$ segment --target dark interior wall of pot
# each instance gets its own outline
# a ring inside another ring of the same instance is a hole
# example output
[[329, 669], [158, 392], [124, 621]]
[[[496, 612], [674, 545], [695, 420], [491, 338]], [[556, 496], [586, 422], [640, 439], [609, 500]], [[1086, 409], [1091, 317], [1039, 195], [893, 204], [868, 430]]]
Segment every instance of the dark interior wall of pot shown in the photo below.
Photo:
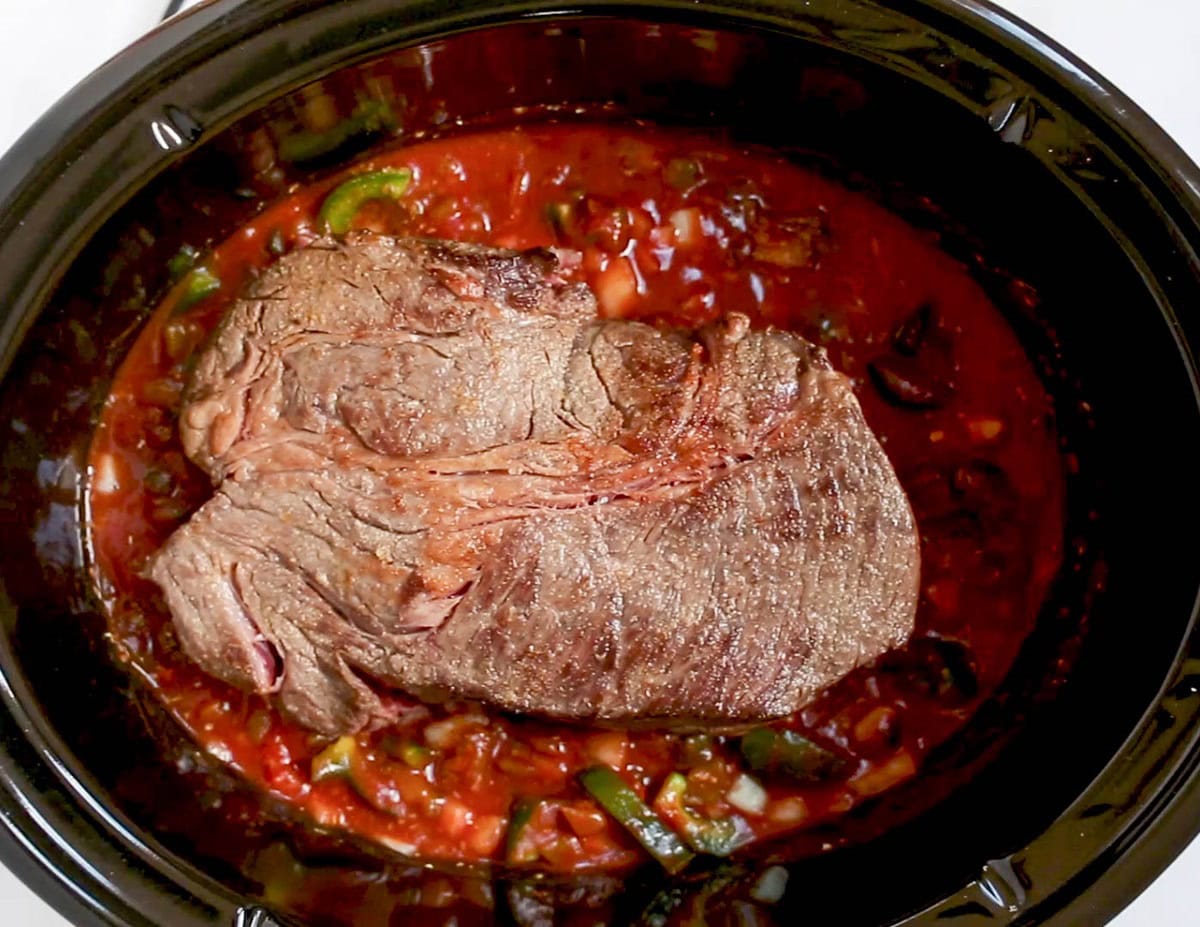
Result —
[[[768, 32], [738, 36], [611, 20], [511, 26], [503, 57], [488, 57], [473, 34], [448, 39], [423, 52], [410, 49], [330, 78], [324, 88], [350, 113], [361, 88], [388, 99], [396, 119], [314, 148], [293, 141], [307, 132], [304, 94], [279, 101], [227, 130], [163, 174], [105, 226], [66, 277], [3, 383], [0, 527], [8, 539], [2, 564], [7, 674], [26, 678], [41, 710], [108, 796], [131, 763], [151, 764], [156, 747], [133, 717], [122, 677], [106, 663], [99, 616], [88, 591], [78, 533], [79, 483], [89, 426], [109, 376], [165, 281], [165, 263], [181, 244], [212, 242], [253, 211], [256, 202], [239, 192], [263, 179], [262, 148], [271, 148], [277, 185], [315, 175], [385, 136], [450, 132], [521, 105], [587, 102], [589, 118], [647, 118], [709, 129], [777, 149], [870, 193], [907, 218], [940, 234], [945, 247], [974, 269], [1036, 356], [1054, 396], [1060, 431], [1079, 468], [1070, 474], [1068, 560], [1039, 629], [1004, 692], [960, 738], [937, 757], [923, 785], [892, 794], [865, 814], [911, 818], [932, 795], [954, 790], [950, 798], [882, 840], [802, 863], [794, 878], [821, 891], [790, 890], [782, 922], [834, 914], [843, 925], [888, 923], [975, 880], [984, 861], [1005, 857], [1033, 838], [1102, 770], [1156, 696], [1183, 640], [1200, 580], [1186, 538], [1200, 517], [1200, 489], [1194, 481], [1194, 437], [1200, 430], [1196, 399], [1165, 304], [1185, 305], [1199, 291], [1193, 258], [1169, 233], [1147, 198], [1163, 180], [1127, 172], [1127, 140], [1113, 130], [1086, 131], [1055, 99], [1060, 92], [982, 66], [976, 51], [894, 29], [871, 36], [841, 33], [816, 21], [805, 40]], [[227, 835], [178, 833], [167, 844], [240, 887], [253, 887], [219, 851]], [[1135, 811], [1138, 782], [1129, 782], [1130, 806], [1096, 809], [1091, 817], [1117, 821]], [[132, 795], [118, 798], [141, 822], [149, 812]], [[1039, 871], [1020, 890], [1036, 900]], [[302, 157], [282, 160], [289, 137]]]

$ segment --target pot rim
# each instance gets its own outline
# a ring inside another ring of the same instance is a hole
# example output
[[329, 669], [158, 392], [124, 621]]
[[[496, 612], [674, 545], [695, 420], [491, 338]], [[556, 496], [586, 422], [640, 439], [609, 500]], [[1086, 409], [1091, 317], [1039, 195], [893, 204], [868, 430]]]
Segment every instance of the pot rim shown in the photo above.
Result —
[[[211, 923], [251, 923], [253, 919], [232, 892], [178, 860], [120, 815], [97, 801], [88, 777], [30, 702], [10, 653], [0, 647], [0, 699], [7, 714], [0, 743], [0, 860], [58, 911], [76, 923], [155, 924], [160, 912], [139, 906], [137, 899], [173, 888], [193, 893], [189, 909]], [[25, 132], [0, 161], [0, 245], [19, 236], [31, 199], [56, 183], [65, 145], [82, 159], [91, 141], [113, 127], [98, 116], [146, 114], [120, 110], [130, 87], [152, 76], [178, 79], [213, 50], [228, 48], [228, 33], [246, 36], [312, 12], [320, 0], [209, 0], [155, 28], [83, 80]], [[1130, 817], [1119, 820], [1089, 852], [1087, 864], [1035, 906], [1047, 925], [1094, 923], [1097, 916], [1113, 917], [1158, 876], [1200, 829], [1200, 706], [1177, 708], [1171, 693], [1186, 679], [1186, 664], [1200, 665], [1199, 595], [1169, 675], [1126, 743], [1132, 743], [1166, 704], [1187, 721], [1174, 732], [1169, 764], [1157, 771], [1154, 790]], [[1149, 193], [1178, 231], [1179, 244], [1194, 268], [1200, 239], [1200, 169], [1154, 120], [1091, 68], [1045, 35], [987, 0], [900, 0], [889, 5], [898, 14], [981, 39], [1055, 83], [1118, 137], [1135, 162], [1130, 169], [1150, 173], [1170, 193], [1169, 199]], [[641, 18], [780, 28], [778, 16], [801, 9], [795, 0], [710, 0], [702, 6], [680, 0], [515, 0], [491, 7], [483, 0], [467, 0], [450, 11], [429, 0], [405, 0], [400, 8], [414, 11], [403, 36], [390, 32], [350, 58], [313, 60], [307, 73], [294, 72], [276, 85], [261, 81], [226, 106], [212, 128], [220, 129], [266, 101], [330, 70], [409, 41], [430, 41], [452, 33], [535, 19]], [[0, 266], [0, 276], [15, 276], [7, 313], [0, 321], [0, 375], [6, 370], [18, 343], [59, 279], [48, 273], [11, 274]], [[105, 190], [88, 214], [79, 216], [57, 255], [41, 255], [40, 262], [65, 268], [81, 245], [132, 191], [187, 152], [172, 149], [121, 189]], [[108, 871], [76, 847], [85, 831], [95, 846], [105, 846], [126, 871]], [[1195, 357], [1169, 306], [1164, 306], [1199, 403]], [[1054, 824], [1060, 823], [1093, 799], [1119, 760], [1113, 759]], [[62, 801], [47, 809], [29, 799], [48, 786], [62, 790]]]

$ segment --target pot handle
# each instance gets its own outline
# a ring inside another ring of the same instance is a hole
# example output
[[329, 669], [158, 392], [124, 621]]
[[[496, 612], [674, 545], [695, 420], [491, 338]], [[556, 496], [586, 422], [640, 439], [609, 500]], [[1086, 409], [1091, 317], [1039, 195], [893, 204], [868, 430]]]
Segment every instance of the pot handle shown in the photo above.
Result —
[[197, 6], [205, 0], [168, 0], [165, 10], [160, 21], [164, 21], [193, 7]]
[[236, 913], [232, 927], [284, 927], [283, 923], [275, 918], [267, 909], [257, 906], [247, 906], [239, 909]]

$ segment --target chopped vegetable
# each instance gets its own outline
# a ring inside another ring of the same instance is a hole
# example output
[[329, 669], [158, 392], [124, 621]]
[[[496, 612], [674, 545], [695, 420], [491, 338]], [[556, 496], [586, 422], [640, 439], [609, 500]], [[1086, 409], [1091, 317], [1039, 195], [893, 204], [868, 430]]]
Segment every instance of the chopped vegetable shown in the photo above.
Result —
[[322, 131], [302, 131], [288, 136], [279, 143], [279, 158], [286, 162], [301, 162], [313, 160], [336, 151], [356, 136], [367, 135], [383, 131], [395, 125], [395, 118], [387, 103], [377, 100], [365, 100], [356, 107], [349, 117]]
[[489, 858], [504, 839], [504, 833], [509, 821], [504, 815], [494, 814], [480, 814], [475, 817], [475, 822], [469, 826], [467, 833], [467, 845], [482, 858]]
[[379, 745], [389, 757], [402, 761], [408, 768], [419, 770], [423, 769], [434, 759], [434, 751], [410, 737], [389, 734], [383, 737]]
[[174, 310], [176, 314], [186, 312], [201, 301], [221, 289], [221, 282], [206, 268], [201, 266], [193, 269], [184, 280], [182, 292], [175, 305]]
[[432, 751], [426, 747], [410, 740], [406, 740], [400, 745], [399, 755], [403, 762], [410, 767], [419, 769], [425, 767], [432, 760]]
[[617, 773], [607, 766], [595, 766], [580, 773], [580, 781], [589, 794], [642, 844], [645, 849], [669, 872], [674, 873], [684, 869], [695, 856], [675, 833], [646, 805], [638, 795]]
[[426, 786], [419, 773], [407, 769], [381, 769], [376, 757], [364, 752], [354, 737], [346, 735], [339, 738], [314, 757], [311, 766], [311, 776], [314, 783], [336, 778], [344, 780], [363, 801], [375, 810], [391, 815], [403, 814], [407, 803], [420, 804], [423, 797], [413, 785]]
[[681, 758], [682, 762], [688, 766], [695, 766], [712, 760], [715, 755], [715, 742], [713, 736], [706, 734], [695, 734], [685, 737], [682, 743]]
[[789, 875], [788, 871], [782, 866], [772, 866], [763, 871], [750, 890], [750, 897], [762, 903], [773, 904], [781, 900], [786, 889]]
[[741, 774], [734, 782], [726, 797], [727, 801], [735, 807], [749, 814], [761, 815], [766, 807], [768, 796], [765, 790], [757, 780], [746, 774]]
[[997, 440], [1005, 430], [1005, 423], [999, 418], [988, 416], [979, 416], [967, 420], [966, 425], [967, 432], [973, 443], [980, 444], [986, 444]]
[[487, 725], [487, 719], [481, 715], [473, 714], [460, 714], [449, 716], [437, 721], [427, 724], [423, 732], [425, 742], [429, 747], [440, 750], [447, 749], [453, 746], [468, 729]]
[[256, 709], [250, 716], [247, 723], [247, 731], [255, 742], [261, 744], [271, 730], [272, 724], [272, 718], [271, 713], [263, 709]]
[[205, 330], [192, 319], [188, 318], [175, 317], [168, 320], [163, 327], [163, 344], [166, 355], [173, 362], [178, 362], [186, 358], [203, 340], [205, 336]]
[[183, 389], [183, 384], [180, 380], [172, 378], [160, 378], [148, 382], [144, 385], [141, 396], [146, 402], [166, 408], [174, 408], [178, 405]]
[[280, 229], [276, 228], [270, 233], [266, 246], [268, 252], [277, 257], [286, 253], [287, 248], [286, 241]]
[[695, 207], [675, 210], [668, 217], [675, 234], [675, 242], [678, 247], [685, 249], [693, 247], [700, 243], [703, 237], [702, 215], [699, 209]]
[[687, 884], [672, 883], [655, 895], [636, 922], [639, 927], [664, 927], [669, 922], [685, 927], [707, 927], [713, 920], [707, 907], [716, 895], [730, 887], [742, 874], [743, 870], [739, 867], [726, 865], [709, 873], [700, 880]]
[[765, 240], [755, 246], [753, 252], [753, 256], [756, 260], [786, 268], [798, 268], [807, 266], [811, 261], [813, 252], [811, 244], [802, 237], [779, 241]]
[[332, 777], [351, 777], [353, 765], [358, 754], [358, 745], [352, 736], [341, 736], [312, 759], [311, 775], [314, 782], [319, 782]]
[[600, 210], [594, 210], [585, 227], [586, 239], [588, 243], [611, 255], [625, 254], [634, 239], [642, 231], [648, 232], [652, 224], [650, 218], [641, 210], [628, 207], [617, 207]]
[[607, 828], [607, 819], [603, 811], [588, 801], [576, 803], [565, 803], [559, 809], [559, 813], [566, 821], [574, 833], [580, 837], [586, 837], [601, 833]]
[[593, 287], [603, 318], [620, 317], [630, 310], [638, 298], [639, 283], [637, 274], [629, 260], [625, 258], [617, 257], [593, 280]]
[[822, 249], [824, 232], [821, 218], [814, 216], [800, 216], [780, 220], [772, 230], [761, 229], [755, 235], [753, 257], [757, 260], [785, 268], [796, 268], [809, 266], [818, 250]]
[[799, 780], [817, 780], [835, 776], [845, 771], [848, 765], [846, 761], [794, 731], [761, 727], [752, 730], [741, 738], [741, 753], [750, 768], [756, 771], [772, 773], [781, 772]]
[[567, 241], [579, 236], [579, 208], [577, 202], [563, 201], [556, 201], [548, 204], [545, 208], [546, 219], [554, 231], [557, 239]]
[[167, 266], [170, 281], [174, 282], [179, 280], [193, 267], [198, 256], [198, 250], [189, 244], [184, 244], [176, 254], [168, 261]]
[[364, 204], [372, 200], [397, 199], [405, 193], [411, 180], [412, 172], [404, 168], [377, 171], [358, 175], [344, 182], [327, 195], [318, 214], [318, 227], [338, 236], [346, 234], [352, 226], [353, 220]]
[[877, 750], [890, 743], [894, 745], [898, 738], [897, 710], [892, 706], [876, 706], [855, 722], [852, 729], [853, 738], [860, 746]]
[[672, 158], [667, 164], [664, 170], [664, 178], [669, 185], [678, 191], [685, 192], [696, 186], [702, 176], [702, 169], [699, 161], [693, 158]]
[[697, 851], [718, 856], [726, 856], [753, 839], [753, 834], [741, 818], [734, 816], [721, 819], [708, 819], [685, 805], [687, 778], [676, 772], [667, 776], [654, 802], [654, 809], [679, 831], [690, 846]]
[[640, 927], [665, 927], [673, 913], [677, 911], [688, 898], [688, 894], [684, 886], [672, 884], [658, 892], [643, 911], [637, 922]]
[[506, 860], [510, 863], [532, 863], [538, 859], [538, 850], [529, 838], [530, 822], [540, 803], [535, 800], [521, 800], [515, 804], [511, 813], [506, 840]]
[[159, 466], [155, 466], [146, 470], [142, 478], [143, 484], [148, 491], [155, 495], [164, 495], [169, 494], [173, 485], [173, 479], [169, 471]]
[[91, 335], [78, 319], [71, 319], [68, 323], [68, 327], [72, 335], [76, 352], [82, 361], [89, 363], [97, 357], [97, 350], [95, 342]]
[[913, 776], [916, 772], [916, 762], [908, 751], [901, 749], [883, 764], [869, 768], [865, 773], [850, 781], [850, 785], [859, 796], [868, 797], [881, 793], [892, 786]]
[[846, 342], [850, 337], [849, 327], [842, 313], [823, 313], [816, 318], [816, 340], [825, 345], [837, 342]]
[[809, 817], [809, 808], [803, 797], [794, 795], [772, 800], [769, 804], [766, 816], [774, 823], [789, 826], [797, 825]]
[[625, 762], [627, 749], [626, 736], [622, 731], [607, 731], [591, 736], [587, 742], [586, 747], [587, 757], [594, 762], [616, 768], [622, 766]]

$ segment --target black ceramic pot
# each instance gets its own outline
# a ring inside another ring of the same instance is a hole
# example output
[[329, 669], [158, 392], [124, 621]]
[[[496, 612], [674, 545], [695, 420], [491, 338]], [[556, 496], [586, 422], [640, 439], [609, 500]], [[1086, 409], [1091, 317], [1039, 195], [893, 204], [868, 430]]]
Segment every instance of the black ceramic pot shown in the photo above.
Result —
[[[58, 909], [79, 924], [245, 925], [287, 920], [229, 844], [271, 836], [206, 826], [202, 806], [172, 817], [162, 806], [188, 805], [186, 752], [165, 763], [162, 737], [149, 737], [135, 690], [109, 662], [87, 575], [80, 488], [89, 427], [115, 365], [163, 282], [163, 266], [182, 240], [219, 236], [251, 207], [230, 196], [258, 131], [287, 137], [308, 85], [351, 89], [381, 59], [430, 72], [423, 90], [397, 102], [403, 134], [442, 133], [515, 105], [609, 103], [613, 115], [710, 126], [823, 164], [913, 221], [932, 226], [989, 290], [1045, 368], [1062, 434], [1079, 465], [1069, 478], [1069, 557], [1036, 631], [1004, 688], [920, 778], [862, 813], [896, 820], [888, 835], [794, 863], [779, 923], [1098, 925], [1114, 915], [1167, 864], [1199, 828], [1200, 641], [1193, 635], [1200, 581], [1197, 381], [1191, 346], [1200, 343], [1200, 172], [1150, 120], [1087, 68], [1019, 22], [977, 0], [649, 0], [642, 2], [439, 0], [217, 0], [147, 36], [84, 82], [34, 127], [0, 163], [0, 522], [4, 556], [0, 560], [0, 856]], [[302, 152], [300, 171], [321, 171], [373, 139], [367, 126], [334, 145]], [[531, 921], [487, 884], [473, 917]], [[391, 922], [435, 922], [430, 908], [414, 907]], [[407, 869], [392, 876], [418, 884], [424, 875]], [[633, 879], [623, 893], [654, 889]]]

